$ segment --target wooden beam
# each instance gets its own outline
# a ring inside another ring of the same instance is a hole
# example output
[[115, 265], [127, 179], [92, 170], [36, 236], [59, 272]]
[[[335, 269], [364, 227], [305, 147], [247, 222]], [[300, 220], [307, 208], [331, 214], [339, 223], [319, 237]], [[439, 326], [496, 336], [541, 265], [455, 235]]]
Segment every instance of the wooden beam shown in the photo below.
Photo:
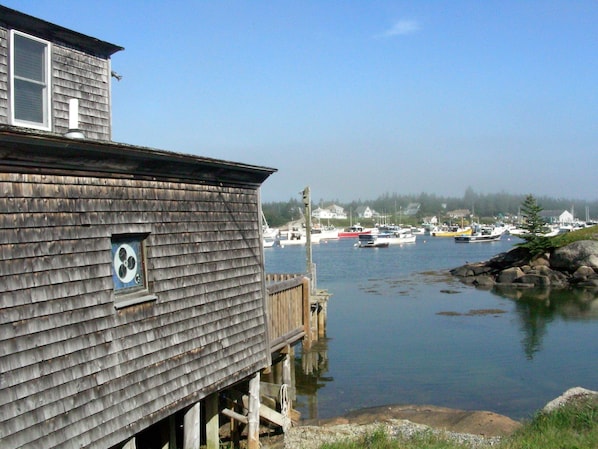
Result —
[[244, 424], [248, 424], [249, 421], [247, 416], [244, 415], [227, 408], [226, 408], [222, 410], [222, 414], [231, 418]]
[[261, 403], [259, 411], [260, 417], [265, 419], [281, 427], [285, 433], [291, 428], [291, 424], [290, 418], [284, 416], [276, 411], [269, 408], [262, 404]]

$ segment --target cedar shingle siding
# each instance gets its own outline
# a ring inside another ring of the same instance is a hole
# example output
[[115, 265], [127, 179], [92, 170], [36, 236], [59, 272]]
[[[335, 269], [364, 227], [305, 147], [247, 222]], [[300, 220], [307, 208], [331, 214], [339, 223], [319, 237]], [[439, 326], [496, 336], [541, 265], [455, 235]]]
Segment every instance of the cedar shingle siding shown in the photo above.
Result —
[[80, 129], [84, 130], [86, 138], [98, 140], [111, 140], [110, 94], [109, 90], [110, 82], [110, 64], [109, 60], [91, 56], [78, 51], [54, 45], [52, 55], [52, 77], [53, 131], [64, 135], [68, 130], [68, 100], [72, 98], [79, 99]]
[[[34, 158], [54, 161], [47, 167], [10, 169], [9, 144], [2, 143], [0, 135], [0, 181], [0, 440], [2, 447], [45, 448], [111, 447], [175, 412], [266, 367], [268, 355], [263, 289], [263, 260], [259, 224], [259, 193], [253, 185], [215, 185], [203, 182], [137, 179], [108, 175], [59, 173], [60, 157], [52, 148], [46, 152], [38, 140]], [[112, 274], [111, 236], [129, 233], [145, 234], [149, 291], [156, 296], [156, 300], [116, 310]], [[212, 171], [209, 159], [203, 171]]]

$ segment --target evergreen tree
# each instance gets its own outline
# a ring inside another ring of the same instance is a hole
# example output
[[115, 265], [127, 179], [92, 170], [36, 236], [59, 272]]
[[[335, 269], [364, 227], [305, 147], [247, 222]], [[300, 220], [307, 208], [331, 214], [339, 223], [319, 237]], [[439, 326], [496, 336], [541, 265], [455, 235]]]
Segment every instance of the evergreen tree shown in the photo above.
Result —
[[527, 232], [519, 236], [526, 241], [518, 245], [528, 249], [532, 255], [536, 256], [546, 252], [552, 248], [551, 239], [541, 234], [545, 224], [540, 214], [543, 209], [538, 205], [534, 196], [530, 194], [525, 199], [521, 205], [521, 213], [524, 218], [522, 228]]
[[524, 219], [522, 227], [527, 232], [526, 237], [531, 238], [537, 236], [542, 233], [542, 229], [545, 224], [544, 221], [540, 215], [543, 209], [538, 205], [534, 196], [530, 194], [525, 199], [521, 205], [521, 213]]

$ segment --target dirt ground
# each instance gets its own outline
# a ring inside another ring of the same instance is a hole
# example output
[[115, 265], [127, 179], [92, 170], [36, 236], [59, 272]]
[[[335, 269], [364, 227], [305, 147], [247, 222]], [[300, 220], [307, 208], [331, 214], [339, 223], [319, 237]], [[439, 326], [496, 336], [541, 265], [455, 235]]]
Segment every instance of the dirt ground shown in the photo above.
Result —
[[386, 419], [405, 419], [415, 423], [453, 432], [473, 434], [487, 436], [502, 436], [509, 435], [522, 425], [508, 417], [491, 412], [483, 411], [466, 411], [428, 405], [390, 405], [363, 409], [351, 412], [342, 417], [318, 422], [304, 423], [315, 425], [356, 424], [367, 424], [375, 422], [382, 422]]
[[[483, 411], [466, 411], [426, 405], [389, 405], [362, 409], [351, 412], [341, 417], [321, 420], [310, 420], [301, 422], [300, 426], [318, 426], [324, 428], [329, 428], [340, 425], [353, 425], [357, 426], [375, 423], [381, 423], [390, 419], [405, 420], [435, 428], [458, 433], [478, 435], [486, 437], [497, 437], [510, 435], [522, 425], [508, 417], [491, 412]], [[264, 449], [280, 449], [284, 447], [283, 435], [269, 434], [262, 434], [259, 441]]]

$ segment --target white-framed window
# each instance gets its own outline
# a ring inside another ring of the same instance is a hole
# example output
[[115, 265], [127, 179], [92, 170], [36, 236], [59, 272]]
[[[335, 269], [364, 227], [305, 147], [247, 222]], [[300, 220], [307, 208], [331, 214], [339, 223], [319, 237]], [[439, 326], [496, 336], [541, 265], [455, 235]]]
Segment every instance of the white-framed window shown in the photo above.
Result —
[[112, 276], [114, 287], [114, 302], [116, 308], [122, 308], [127, 306], [149, 301], [154, 301], [157, 297], [149, 292], [147, 278], [145, 240], [148, 234], [126, 234], [124, 235], [113, 235], [111, 239], [111, 248]]
[[51, 130], [50, 103], [50, 55], [51, 47], [49, 42], [23, 33], [15, 30], [11, 30], [10, 37], [10, 92], [11, 122], [15, 125], [47, 130]]

